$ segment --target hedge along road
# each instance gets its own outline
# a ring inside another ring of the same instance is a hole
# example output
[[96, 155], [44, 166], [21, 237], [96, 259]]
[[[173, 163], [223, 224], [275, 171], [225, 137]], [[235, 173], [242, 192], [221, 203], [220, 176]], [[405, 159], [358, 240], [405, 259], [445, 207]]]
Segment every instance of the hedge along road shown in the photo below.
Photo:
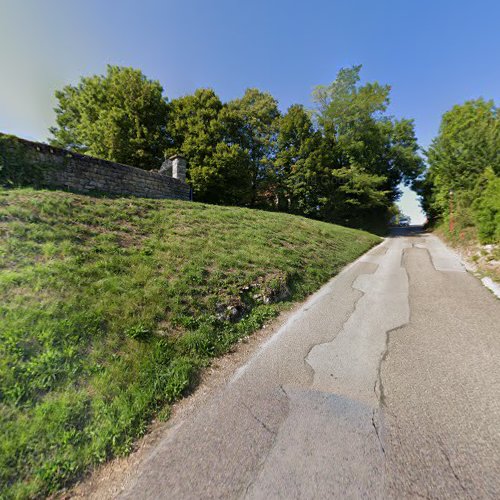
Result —
[[316, 294], [234, 374], [233, 378], [183, 423], [171, 431], [142, 461], [129, 481], [121, 487], [120, 498], [325, 498], [336, 497], [399, 498], [403, 497], [452, 498], [492, 498], [500, 496], [500, 323], [500, 302], [472, 276], [466, 273], [458, 258], [434, 236], [410, 230], [401, 230], [340, 273]]

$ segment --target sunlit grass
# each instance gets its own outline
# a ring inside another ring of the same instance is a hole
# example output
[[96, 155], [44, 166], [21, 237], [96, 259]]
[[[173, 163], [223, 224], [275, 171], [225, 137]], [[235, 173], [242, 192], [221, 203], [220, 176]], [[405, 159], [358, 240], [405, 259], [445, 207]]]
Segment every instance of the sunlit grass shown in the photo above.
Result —
[[[126, 454], [155, 414], [168, 415], [168, 406], [196, 383], [197, 372], [213, 357], [224, 353], [240, 338], [253, 332], [294, 300], [301, 300], [347, 264], [379, 240], [370, 234], [289, 215], [177, 201], [80, 196], [60, 191], [0, 190], [0, 482], [4, 497], [29, 497], [49, 494], [68, 484], [92, 466], [113, 456]], [[286, 302], [263, 303], [281, 287], [291, 290]], [[224, 317], [224, 311], [236, 304], [240, 312], [236, 318]]]

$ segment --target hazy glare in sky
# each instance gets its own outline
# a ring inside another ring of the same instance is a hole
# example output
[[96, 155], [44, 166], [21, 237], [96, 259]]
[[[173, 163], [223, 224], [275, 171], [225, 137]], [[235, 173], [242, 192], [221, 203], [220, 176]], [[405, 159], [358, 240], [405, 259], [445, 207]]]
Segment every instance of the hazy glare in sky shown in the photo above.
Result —
[[[455, 104], [478, 96], [500, 101], [500, 2], [493, 0], [378, 0], [314, 0], [291, 2], [287, 0], [175, 0], [0, 0], [0, 130], [36, 140], [47, 140], [49, 127], [54, 121], [54, 91], [69, 83], [77, 83], [80, 76], [105, 72], [107, 63], [139, 67], [148, 77], [159, 80], [169, 98], [193, 92], [197, 87], [212, 87], [224, 101], [240, 96], [248, 86], [271, 92], [278, 99], [282, 110], [294, 103], [310, 104], [310, 94], [315, 85], [331, 83], [340, 67], [363, 64], [362, 79], [392, 85], [390, 112], [397, 117], [414, 118], [420, 144], [426, 148], [437, 132], [441, 115]], [[417, 220], [413, 214], [415, 202], [406, 194], [401, 201], [404, 211]]]
[[403, 213], [411, 218], [411, 224], [421, 225], [425, 223], [426, 217], [421, 208], [418, 200], [414, 192], [407, 188], [403, 188], [403, 194], [398, 204]]

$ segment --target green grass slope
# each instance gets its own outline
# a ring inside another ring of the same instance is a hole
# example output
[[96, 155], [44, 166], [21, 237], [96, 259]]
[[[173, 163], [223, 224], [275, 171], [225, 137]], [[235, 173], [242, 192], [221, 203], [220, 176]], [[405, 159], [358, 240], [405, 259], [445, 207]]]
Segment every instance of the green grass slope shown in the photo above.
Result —
[[3, 497], [36, 497], [57, 491], [100, 462], [130, 450], [134, 439], [143, 433], [152, 416], [168, 417], [168, 405], [194, 386], [198, 372], [213, 357], [228, 351], [234, 342], [258, 328], [289, 304], [310, 294], [344, 266], [380, 240], [367, 233], [284, 214], [167, 200], [89, 197], [60, 191], [0, 190], [0, 483]]

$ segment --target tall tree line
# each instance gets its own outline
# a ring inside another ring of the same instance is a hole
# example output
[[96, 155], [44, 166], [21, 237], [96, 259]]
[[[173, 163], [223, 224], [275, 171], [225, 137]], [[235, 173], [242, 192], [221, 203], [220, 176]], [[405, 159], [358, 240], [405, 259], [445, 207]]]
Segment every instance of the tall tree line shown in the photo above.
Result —
[[149, 80], [137, 69], [109, 66], [106, 75], [83, 78], [76, 86], [69, 85], [57, 92], [56, 126], [51, 129], [51, 144], [147, 169], [157, 168], [166, 155], [182, 153], [188, 159], [188, 178], [197, 201], [255, 207], [283, 211], [347, 225], [366, 227], [378, 222], [383, 224], [388, 211], [399, 196], [398, 186], [402, 183], [411, 184], [422, 174], [423, 166], [411, 119], [398, 120], [388, 115], [390, 87], [376, 83], [360, 84], [360, 66], [340, 70], [335, 80], [330, 85], [317, 87], [313, 94], [313, 109], [307, 109], [299, 104], [292, 105], [285, 113], [280, 113], [277, 100], [270, 94], [253, 88], [247, 89], [241, 98], [223, 102], [212, 89], [199, 89], [193, 94], [168, 101], [159, 82]]
[[419, 190], [422, 197], [422, 204], [432, 223], [453, 222], [450, 226], [457, 234], [470, 227], [477, 231], [479, 238], [484, 243], [500, 242], [500, 113], [493, 101], [487, 101], [481, 98], [456, 105], [443, 115], [438, 135], [433, 141], [427, 152], [429, 167], [424, 180], [419, 183]]

